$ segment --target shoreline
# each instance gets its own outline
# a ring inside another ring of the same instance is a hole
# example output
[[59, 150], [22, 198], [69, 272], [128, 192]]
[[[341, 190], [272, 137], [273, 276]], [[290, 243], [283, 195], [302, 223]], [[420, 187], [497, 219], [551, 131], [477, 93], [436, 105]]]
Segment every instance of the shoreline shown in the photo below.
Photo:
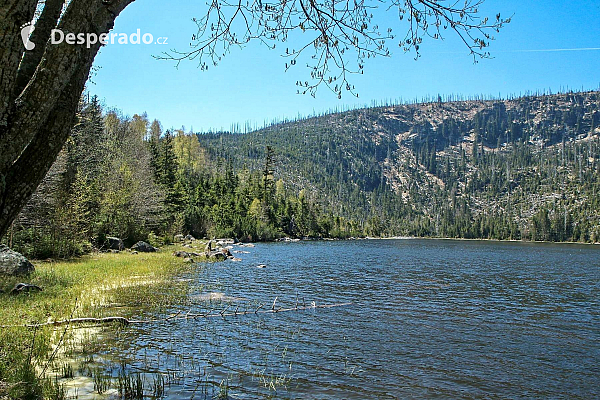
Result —
[[483, 238], [464, 238], [442, 237], [433, 237], [403, 236], [377, 237], [368, 236], [368, 237], [331, 238], [306, 238], [298, 239], [286, 238], [264, 241], [257, 241], [253, 243], [288, 243], [299, 242], [322, 241], [336, 241], [377, 240], [435, 240], [456, 241], [493, 242], [504, 243], [502, 242], [511, 243], [538, 244], [578, 245], [599, 246], [600, 242], [583, 242], [561, 241], [537, 241], [518, 239], [505, 239]]
[[[65, 392], [64, 378], [68, 380], [63, 361], [68, 364], [75, 347], [94, 346], [96, 335], [90, 330], [94, 326], [76, 327], [88, 333], [83, 339], [74, 332], [70, 323], [64, 328], [52, 325], [53, 321], [76, 318], [126, 317], [147, 310], [161, 310], [186, 298], [189, 288], [186, 282], [175, 279], [194, 265], [172, 255], [172, 251], [184, 249], [181, 245], [163, 247], [162, 251], [154, 253], [93, 253], [65, 260], [32, 260], [37, 269], [28, 277], [16, 277], [0, 276], [0, 289], [5, 289], [5, 293], [0, 293], [0, 317], [3, 327], [0, 331], [0, 336], [5, 356], [0, 363], [0, 398], [44, 398], [67, 399], [71, 394]], [[44, 289], [40, 292], [11, 295], [8, 291], [15, 283], [24, 280]], [[25, 325], [49, 323], [49, 325], [32, 328]], [[103, 326], [119, 326], [117, 322]], [[41, 365], [43, 374], [38, 370]]]
[[583, 245], [600, 245], [600, 242], [583, 242], [561, 241], [556, 242], [552, 241], [537, 241], [525, 240], [509, 239], [465, 238], [437, 237], [368, 237], [360, 240], [432, 240], [461, 241], [472, 241], [493, 242], [497, 242], [501, 243], [505, 242], [510, 243], [537, 244], [554, 244]]

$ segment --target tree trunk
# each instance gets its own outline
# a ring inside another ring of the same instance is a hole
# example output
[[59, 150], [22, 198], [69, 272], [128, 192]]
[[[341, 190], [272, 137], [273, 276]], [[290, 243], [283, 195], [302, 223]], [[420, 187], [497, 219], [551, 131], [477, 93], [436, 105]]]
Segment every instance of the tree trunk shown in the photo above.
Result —
[[12, 222], [27, 202], [53, 163], [68, 137], [74, 121], [79, 101], [95, 57], [101, 45], [96, 43], [88, 49], [85, 45], [49, 44], [50, 33], [60, 19], [59, 29], [66, 33], [94, 33], [98, 36], [112, 29], [115, 19], [124, 8], [135, 0], [72, 0], [62, 16], [61, 11], [65, 0], [47, 0], [30, 39], [36, 45], [33, 50], [25, 52], [21, 36], [21, 26], [32, 20], [37, 0], [10, 0], [0, 7], [0, 39], [4, 45], [0, 49], [0, 157], [0, 238], [6, 233]]

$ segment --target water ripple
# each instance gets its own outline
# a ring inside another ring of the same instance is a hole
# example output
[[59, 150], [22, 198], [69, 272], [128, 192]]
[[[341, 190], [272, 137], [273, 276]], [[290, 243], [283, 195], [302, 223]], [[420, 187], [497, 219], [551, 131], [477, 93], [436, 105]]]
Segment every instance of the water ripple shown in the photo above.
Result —
[[[587, 246], [424, 240], [382, 240], [342, 242], [306, 242], [282, 244], [258, 244], [241, 262], [203, 265], [192, 277], [197, 284], [193, 313], [232, 302], [242, 309], [254, 309], [260, 303], [271, 304], [276, 295], [280, 306], [294, 306], [297, 302], [335, 303], [352, 302], [348, 307], [259, 315], [180, 321], [131, 329], [115, 341], [113, 351], [127, 357], [134, 368], [158, 372], [179, 371], [180, 377], [167, 387], [166, 396], [175, 400], [197, 395], [200, 382], [227, 383], [230, 397], [242, 399], [268, 398], [295, 399], [385, 399], [433, 397], [452, 398], [599, 398], [600, 330], [598, 308], [600, 280], [600, 248]], [[257, 264], [266, 264], [268, 268], [258, 269]]]

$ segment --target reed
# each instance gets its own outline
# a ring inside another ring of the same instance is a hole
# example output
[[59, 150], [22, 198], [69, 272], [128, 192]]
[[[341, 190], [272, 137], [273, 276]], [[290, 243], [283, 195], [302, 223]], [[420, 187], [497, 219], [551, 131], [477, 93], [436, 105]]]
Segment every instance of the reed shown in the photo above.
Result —
[[140, 373], [136, 373], [132, 374], [127, 372], [123, 366], [117, 378], [118, 390], [120, 398], [128, 400], [144, 400], [144, 387], [142, 377]]
[[111, 377], [106, 375], [101, 369], [96, 369], [92, 374], [94, 382], [94, 391], [99, 394], [103, 394], [111, 388], [112, 381]]
[[60, 376], [61, 379], [69, 379], [74, 377], [74, 373], [73, 366], [69, 363], [64, 363], [62, 366], [62, 368]]
[[165, 380], [163, 375], [161, 374], [156, 374], [153, 380], [152, 389], [152, 399], [158, 399], [164, 397], [165, 391]]
[[[60, 395], [61, 389], [45, 380], [46, 372], [39, 374], [54, 358], [75, 353], [77, 347], [85, 353], [94, 353], [98, 348], [92, 337], [77, 339], [81, 342], [75, 346], [71, 341], [72, 325], [63, 336], [64, 326], [57, 330], [54, 326], [36, 327], [19, 327], [15, 325], [32, 325], [54, 320], [78, 318], [82, 316], [100, 318], [140, 307], [165, 307], [169, 304], [177, 304], [186, 302], [186, 283], [171, 283], [171, 278], [195, 267], [170, 254], [180, 247], [170, 246], [157, 253], [140, 254], [120, 253], [91, 254], [77, 259], [57, 261], [33, 261], [36, 271], [25, 281], [43, 288], [42, 292], [24, 294], [15, 296], [0, 292], [0, 320], [3, 326], [0, 330], [0, 398], [53, 398]], [[23, 278], [0, 277], [0, 289], [7, 292]], [[55, 353], [58, 341], [62, 341], [59, 350]]]

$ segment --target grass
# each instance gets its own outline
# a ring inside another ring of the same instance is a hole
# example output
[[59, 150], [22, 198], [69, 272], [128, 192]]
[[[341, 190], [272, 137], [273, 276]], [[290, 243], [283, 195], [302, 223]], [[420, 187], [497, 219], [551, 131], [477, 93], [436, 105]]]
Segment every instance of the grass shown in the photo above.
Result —
[[[187, 284], [170, 279], [190, 268], [190, 264], [184, 264], [183, 259], [175, 257], [171, 254], [174, 250], [184, 249], [177, 246], [167, 246], [157, 253], [132, 254], [127, 252], [95, 254], [87, 255], [75, 260], [33, 262], [37, 270], [28, 278], [0, 278], [0, 286], [6, 293], [0, 294], [0, 325], [5, 326], [0, 329], [0, 399], [9, 398], [35, 399], [42, 398], [60, 398], [61, 388], [53, 379], [40, 376], [41, 371], [46, 369], [52, 355], [65, 327], [24, 328], [12, 325], [41, 323], [53, 320], [82, 317], [127, 316], [131, 314], [174, 304], [184, 304], [187, 300]], [[21, 280], [44, 288], [42, 292], [27, 293], [16, 296], [8, 294], [11, 288]], [[61, 371], [69, 374], [73, 371]]]

